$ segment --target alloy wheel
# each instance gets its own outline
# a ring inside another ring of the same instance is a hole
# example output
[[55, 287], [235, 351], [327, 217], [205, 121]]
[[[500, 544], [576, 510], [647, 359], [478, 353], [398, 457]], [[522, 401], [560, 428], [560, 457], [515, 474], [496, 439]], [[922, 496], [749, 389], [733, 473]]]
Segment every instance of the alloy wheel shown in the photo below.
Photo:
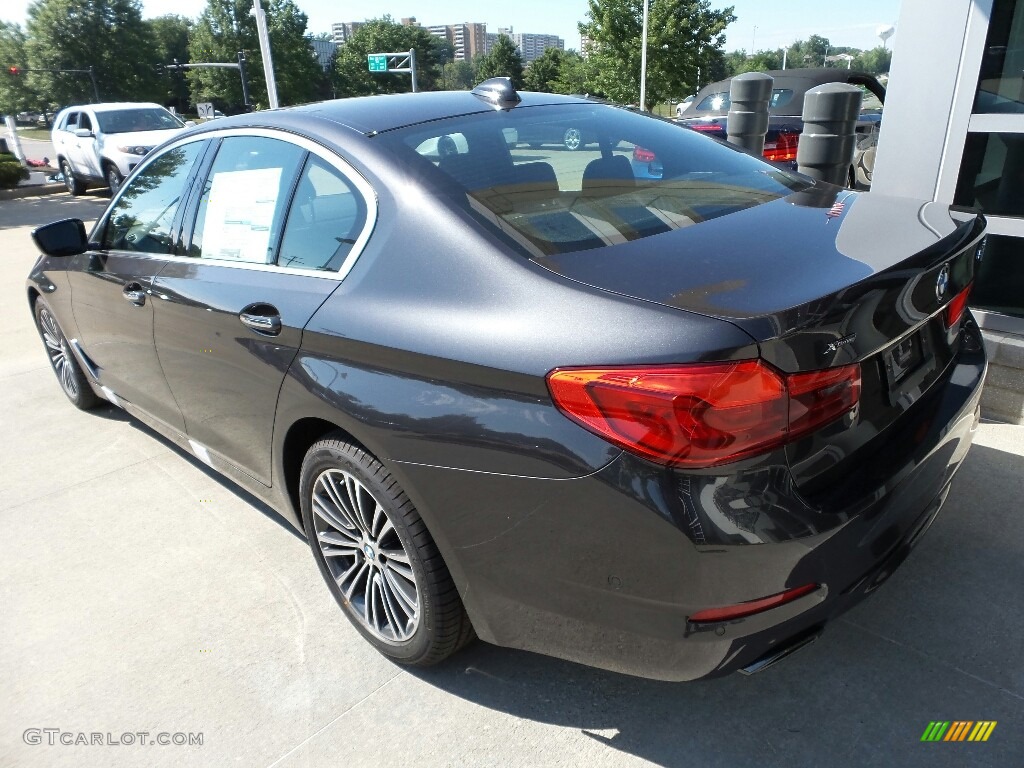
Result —
[[113, 166], [108, 166], [106, 177], [108, 186], [112, 196], [116, 194], [121, 184], [122, 178], [118, 170]]
[[581, 131], [576, 128], [570, 128], [565, 131], [563, 139], [564, 144], [566, 148], [572, 151], [578, 150], [582, 143]]
[[70, 353], [65, 339], [51, 313], [46, 308], [42, 308], [39, 313], [39, 319], [44, 343], [54, 369], [57, 374], [60, 383], [66, 394], [74, 400], [78, 395], [78, 387], [71, 361], [69, 357]]
[[313, 526], [320, 551], [343, 596], [362, 623], [374, 636], [388, 643], [401, 643], [413, 636], [420, 622], [420, 592], [409, 556], [385, 508], [357, 478], [344, 470], [331, 468], [317, 476], [312, 491]]
[[69, 193], [74, 194], [75, 182], [70, 165], [66, 160], [62, 165], [62, 171], [64, 178], [65, 185]]

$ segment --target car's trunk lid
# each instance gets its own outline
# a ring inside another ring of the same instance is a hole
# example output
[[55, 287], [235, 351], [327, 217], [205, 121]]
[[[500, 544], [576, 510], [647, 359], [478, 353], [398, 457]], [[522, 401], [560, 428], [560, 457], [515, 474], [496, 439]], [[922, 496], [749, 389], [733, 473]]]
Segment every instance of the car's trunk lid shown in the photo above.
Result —
[[545, 257], [537, 262], [567, 277], [614, 292], [727, 320], [746, 330], [759, 344], [761, 357], [785, 372], [811, 371], [856, 363], [861, 365], [863, 392], [858, 411], [826, 430], [825, 437], [843, 446], [828, 462], [820, 460], [820, 434], [790, 446], [790, 459], [799, 480], [810, 484], [844, 456], [848, 456], [896, 421], [940, 379], [956, 352], [959, 334], [945, 327], [946, 307], [972, 280], [984, 220], [972, 214], [953, 214], [942, 204], [856, 193], [820, 184], [788, 197], [678, 230], [612, 247]]

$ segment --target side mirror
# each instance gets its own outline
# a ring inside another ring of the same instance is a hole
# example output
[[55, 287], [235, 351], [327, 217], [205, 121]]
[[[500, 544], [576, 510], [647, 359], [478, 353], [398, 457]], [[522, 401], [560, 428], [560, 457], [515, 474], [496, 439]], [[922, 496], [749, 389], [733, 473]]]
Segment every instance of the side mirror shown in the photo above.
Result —
[[89, 138], [93, 136], [93, 132], [91, 130], [82, 128], [78, 128], [73, 131], [74, 135], [79, 138]]
[[72, 256], [85, 252], [88, 247], [88, 241], [84, 223], [78, 219], [66, 219], [42, 226], [32, 231], [31, 235], [37, 246], [46, 256], [57, 257]]

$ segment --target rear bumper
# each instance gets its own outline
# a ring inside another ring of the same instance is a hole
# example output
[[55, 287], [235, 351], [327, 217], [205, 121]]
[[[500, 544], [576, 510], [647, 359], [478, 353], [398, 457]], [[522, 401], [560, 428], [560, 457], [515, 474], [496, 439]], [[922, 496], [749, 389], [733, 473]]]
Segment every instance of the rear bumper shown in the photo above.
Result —
[[[827, 623], [877, 589], [895, 570], [934, 520], [972, 440], [978, 421], [980, 394], [987, 366], [979, 332], [971, 321], [964, 331], [967, 338], [944, 383], [921, 400], [898, 430], [915, 429], [915, 446], [888, 478], [842, 510], [815, 510], [800, 499], [784, 461], [776, 459], [725, 477], [681, 477], [624, 454], [593, 475], [573, 480], [544, 480], [467, 472], [396, 463], [392, 468], [421, 511], [453, 573], [479, 636], [484, 640], [643, 677], [677, 681], [724, 674], [773, 660], [775, 654], [816, 635]], [[731, 622], [696, 625], [687, 619], [696, 611], [760, 598], [812, 582], [821, 588], [781, 607]]]

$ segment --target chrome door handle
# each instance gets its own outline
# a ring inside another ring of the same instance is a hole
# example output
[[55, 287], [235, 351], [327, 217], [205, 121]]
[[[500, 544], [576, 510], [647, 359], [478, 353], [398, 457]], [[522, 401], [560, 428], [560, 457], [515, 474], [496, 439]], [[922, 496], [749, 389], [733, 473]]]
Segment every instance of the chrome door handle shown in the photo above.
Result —
[[146, 291], [137, 283], [129, 283], [124, 286], [122, 293], [123, 298], [135, 306], [143, 306], [146, 298]]
[[282, 323], [279, 315], [255, 314], [242, 311], [239, 316], [239, 318], [243, 325], [261, 334], [275, 336], [281, 332], [282, 328]]

